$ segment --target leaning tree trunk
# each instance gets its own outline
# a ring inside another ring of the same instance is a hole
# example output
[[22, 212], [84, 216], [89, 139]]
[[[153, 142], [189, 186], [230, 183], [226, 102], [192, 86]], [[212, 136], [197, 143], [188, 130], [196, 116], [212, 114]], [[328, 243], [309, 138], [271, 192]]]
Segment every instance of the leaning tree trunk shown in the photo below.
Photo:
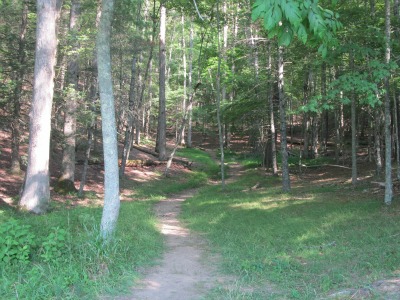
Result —
[[159, 154], [159, 160], [165, 160], [166, 156], [166, 97], [165, 93], [166, 75], [166, 47], [165, 43], [166, 31], [166, 8], [163, 2], [160, 9], [160, 25], [159, 48], [159, 113], [158, 118], [157, 139], [156, 150]]
[[37, 15], [36, 42], [33, 95], [30, 117], [30, 130], [28, 156], [28, 163], [22, 197], [19, 203], [20, 207], [34, 213], [44, 213], [47, 209], [50, 201], [49, 178], [49, 155], [51, 123], [51, 112], [54, 88], [54, 68], [56, 60], [56, 50], [57, 46], [56, 29], [56, 19], [57, 13], [56, 0], [37, 0]]
[[78, 90], [78, 80], [79, 76], [78, 63], [78, 48], [79, 46], [77, 36], [78, 29], [77, 26], [77, 20], [79, 16], [79, 0], [73, 0], [71, 4], [70, 15], [69, 35], [73, 41], [71, 50], [73, 54], [69, 55], [67, 72], [67, 82], [66, 86], [67, 90], [67, 96], [64, 114], [64, 140], [62, 162], [62, 170], [61, 175], [58, 181], [58, 188], [64, 192], [77, 191], [74, 184], [75, 178], [75, 159], [76, 137], [76, 113]]
[[97, 53], [98, 75], [100, 98], [101, 104], [102, 126], [105, 177], [104, 182], [104, 205], [100, 229], [102, 238], [106, 241], [111, 238], [115, 229], [118, 218], [120, 205], [119, 192], [118, 161], [117, 134], [116, 130], [115, 113], [112, 79], [111, 64], [110, 46], [111, 24], [113, 16], [114, 4], [114, 0], [102, 0], [102, 10], [97, 37]]
[[[385, 159], [385, 194], [384, 201], [386, 205], [390, 205], [392, 201], [393, 194], [392, 179], [392, 164], [391, 160], [392, 156], [391, 123], [391, 113], [390, 96], [389, 75], [384, 79], [386, 92], [385, 95]], [[391, 29], [390, 26], [390, 18], [391, 14], [390, 5], [390, 0], [385, 0], [385, 43], [386, 41], [385, 50], [385, 63], [389, 64], [391, 59], [390, 36]]]
[[12, 140], [11, 153], [11, 173], [18, 173], [21, 171], [19, 150], [20, 142], [20, 109], [22, 86], [25, 73], [26, 54], [25, 50], [26, 38], [26, 33], [28, 21], [28, 0], [24, 0], [18, 44], [18, 66], [16, 71], [14, 80], [15, 82], [15, 86], [13, 96], [13, 119], [11, 123]]
[[282, 187], [284, 192], [289, 192], [291, 188], [290, 185], [290, 180], [288, 160], [287, 140], [286, 125], [286, 101], [284, 93], [284, 71], [283, 52], [283, 48], [280, 46], [278, 50], [278, 83], [280, 112], [281, 132], [281, 145], [282, 167]]

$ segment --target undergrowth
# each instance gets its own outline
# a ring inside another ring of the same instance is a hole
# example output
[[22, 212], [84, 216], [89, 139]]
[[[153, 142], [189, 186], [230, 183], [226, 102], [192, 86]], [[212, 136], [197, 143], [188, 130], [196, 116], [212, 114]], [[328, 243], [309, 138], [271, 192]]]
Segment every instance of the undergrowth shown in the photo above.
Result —
[[[333, 291], [351, 287], [366, 287], [376, 280], [398, 276], [400, 263], [400, 242], [398, 238], [400, 222], [400, 205], [396, 202], [389, 211], [385, 210], [380, 199], [366, 192], [367, 187], [363, 186], [354, 189], [349, 185], [316, 185], [302, 184], [294, 185], [290, 194], [282, 193], [280, 177], [266, 177], [258, 170], [248, 169], [238, 182], [228, 185], [224, 191], [216, 186], [202, 188], [197, 195], [184, 203], [182, 219], [194, 230], [205, 233], [215, 251], [221, 254], [223, 261], [223, 270], [230, 274], [239, 275], [240, 279], [262, 293], [266, 285], [271, 284], [275, 294], [269, 289], [264, 295], [264, 299], [312, 299], [321, 298]], [[243, 299], [241, 295], [233, 296], [219, 293], [220, 299]], [[255, 300], [263, 297], [254, 296]]]
[[213, 172], [212, 160], [202, 150], [182, 150], [184, 155], [194, 162], [193, 172], [189, 172], [184, 176], [160, 177], [153, 181], [132, 186], [133, 198], [141, 201], [122, 202], [115, 239], [108, 245], [104, 245], [100, 237], [99, 230], [102, 209], [98, 207], [76, 207], [69, 210], [61, 204], [53, 205], [53, 210], [45, 215], [37, 216], [21, 212], [5, 207], [0, 207], [0, 299], [95, 299], [102, 295], [120, 294], [126, 292], [139, 275], [138, 269], [153, 264], [163, 251], [163, 239], [156, 225], [156, 220], [152, 208], [156, 200], [164, 198], [169, 194], [178, 192], [188, 188], [194, 188], [205, 184], [208, 178]]

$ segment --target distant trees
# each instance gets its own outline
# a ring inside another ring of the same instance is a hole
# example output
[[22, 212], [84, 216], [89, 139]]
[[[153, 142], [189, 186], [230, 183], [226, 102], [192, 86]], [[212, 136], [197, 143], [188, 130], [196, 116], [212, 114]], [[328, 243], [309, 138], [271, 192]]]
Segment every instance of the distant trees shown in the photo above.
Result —
[[[194, 2], [145, 0], [141, 1], [116, 1], [111, 27], [107, 28], [111, 45], [108, 71], [114, 79], [107, 92], [100, 91], [101, 96], [115, 94], [114, 102], [117, 137], [124, 137], [124, 150], [120, 154], [122, 159], [121, 176], [132, 143], [141, 143], [149, 137], [155, 137], [160, 160], [167, 158], [166, 133], [180, 134], [180, 119], [187, 118], [185, 130], [181, 135], [188, 147], [193, 146], [193, 135], [200, 133], [202, 137], [216, 132], [219, 118], [222, 149], [232, 146], [231, 133], [247, 138], [252, 151], [260, 157], [260, 162], [278, 175], [278, 162], [284, 191], [290, 191], [289, 152], [307, 159], [328, 154], [333, 144], [336, 163], [347, 162], [346, 158], [352, 159], [352, 182], [357, 185], [357, 166], [361, 149], [365, 148], [370, 162], [375, 161], [377, 178], [385, 174], [387, 186], [386, 204], [391, 202], [391, 153], [400, 153], [395, 125], [399, 94], [396, 57], [399, 52], [399, 1], [374, 1], [256, 0], [254, 4], [249, 1]], [[11, 169], [15, 173], [26, 165], [20, 166], [20, 144], [25, 145], [28, 115], [25, 110], [30, 106], [31, 137], [25, 185], [20, 204], [32, 211], [44, 212], [31, 202], [49, 201], [48, 164], [52, 161], [57, 167], [56, 176], [75, 190], [77, 157], [93, 154], [114, 160], [117, 150], [113, 150], [112, 158], [97, 146], [107, 131], [104, 115], [100, 118], [97, 87], [97, 72], [94, 48], [97, 32], [96, 21], [99, 3], [93, 0], [72, 0], [64, 6], [56, 28], [60, 42], [56, 58], [52, 43], [39, 44], [41, 38], [56, 39], [50, 29], [37, 36], [36, 70], [32, 71], [33, 57], [34, 26], [30, 17], [36, 13], [41, 23], [44, 9], [55, 1], [39, 0], [36, 11], [30, 1], [21, 1], [12, 7], [9, 1], [0, 2], [0, 109], [5, 112], [12, 137]], [[64, 149], [63, 159], [41, 159]], [[47, 151], [51, 125], [51, 151]], [[42, 130], [44, 135], [39, 138], [35, 132]], [[153, 63], [152, 58], [158, 56], [159, 64]], [[275, 155], [281, 141], [280, 156]], [[41, 64], [46, 72], [37, 72]], [[53, 112], [47, 111], [53, 102]], [[57, 6], [55, 17], [61, 12]], [[37, 179], [41, 188], [35, 187]], [[396, 38], [389, 36], [392, 31]]]

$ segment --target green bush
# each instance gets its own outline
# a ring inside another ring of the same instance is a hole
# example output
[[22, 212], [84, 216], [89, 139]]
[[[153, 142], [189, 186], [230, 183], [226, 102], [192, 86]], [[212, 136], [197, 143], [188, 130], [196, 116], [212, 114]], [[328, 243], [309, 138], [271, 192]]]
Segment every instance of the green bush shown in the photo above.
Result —
[[58, 227], [53, 227], [50, 234], [46, 237], [42, 244], [42, 250], [40, 256], [46, 262], [55, 261], [63, 257], [66, 252], [67, 245], [66, 243], [67, 235], [67, 231]]
[[30, 231], [31, 226], [27, 225], [23, 225], [19, 224], [17, 220], [11, 218], [10, 220], [0, 225], [0, 262], [10, 263], [15, 262], [21, 262], [25, 263], [29, 262], [29, 259], [31, 252], [32, 247], [35, 245], [35, 235], [32, 233]]

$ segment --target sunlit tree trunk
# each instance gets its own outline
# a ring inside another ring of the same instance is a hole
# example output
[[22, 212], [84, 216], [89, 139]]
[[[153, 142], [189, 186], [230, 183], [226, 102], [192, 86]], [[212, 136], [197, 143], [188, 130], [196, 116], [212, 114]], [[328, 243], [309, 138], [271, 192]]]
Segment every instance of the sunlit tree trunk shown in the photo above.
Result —
[[[182, 107], [182, 111], [184, 115], [186, 111], [187, 86], [187, 67], [186, 54], [185, 27], [185, 23], [184, 14], [182, 13], [181, 21], [182, 29], [182, 36], [181, 40], [182, 52], [183, 75], [183, 90]], [[180, 139], [179, 144], [184, 145], [185, 143], [185, 128], [183, 128], [183, 130], [181, 134], [180, 135]], [[185, 125], [186, 127], [186, 123], [185, 121]]]
[[119, 192], [118, 155], [114, 100], [112, 80], [110, 46], [111, 24], [113, 18], [114, 0], [102, 0], [102, 9], [98, 32], [96, 45], [97, 51], [98, 77], [101, 106], [103, 143], [104, 161], [104, 205], [100, 227], [101, 235], [105, 241], [109, 240], [112, 236], [118, 219], [120, 203]]
[[165, 93], [166, 75], [166, 43], [165, 39], [166, 35], [166, 8], [163, 2], [160, 9], [160, 24], [159, 47], [159, 111], [158, 118], [157, 139], [156, 150], [159, 154], [159, 160], [165, 160], [166, 156], [166, 97]]
[[65, 95], [67, 96], [64, 113], [64, 141], [63, 146], [62, 169], [61, 175], [59, 179], [58, 186], [65, 192], [76, 190], [74, 183], [75, 179], [75, 158], [76, 136], [76, 112], [78, 93], [78, 80], [79, 76], [78, 61], [78, 47], [79, 47], [77, 35], [78, 30], [77, 23], [79, 16], [79, 12], [80, 0], [73, 0], [71, 4], [70, 14], [69, 35], [72, 42], [71, 51], [68, 60], [66, 92]]
[[281, 145], [282, 167], [282, 187], [284, 192], [289, 192], [291, 188], [290, 184], [290, 180], [288, 158], [287, 142], [286, 123], [286, 101], [284, 93], [284, 68], [283, 51], [283, 47], [280, 46], [278, 50], [278, 80], [279, 102], [280, 113], [281, 131]]
[[36, 40], [34, 79], [33, 96], [30, 114], [30, 124], [28, 156], [28, 165], [26, 173], [22, 196], [19, 203], [20, 207], [34, 213], [44, 213], [48, 207], [50, 201], [49, 178], [49, 155], [51, 123], [51, 115], [54, 87], [54, 68], [56, 61], [56, 50], [57, 46], [56, 29], [56, 21], [57, 11], [56, 0], [37, 0], [37, 17]]
[[272, 58], [271, 41], [268, 45], [268, 53], [269, 51], [268, 58], [268, 65], [270, 81], [269, 84], [269, 93], [268, 98], [270, 113], [271, 141], [272, 169], [273, 175], [277, 175], [278, 173], [277, 160], [276, 138], [275, 140], [276, 132], [275, 124], [274, 107], [273, 101], [274, 97], [274, 89], [272, 64]]

